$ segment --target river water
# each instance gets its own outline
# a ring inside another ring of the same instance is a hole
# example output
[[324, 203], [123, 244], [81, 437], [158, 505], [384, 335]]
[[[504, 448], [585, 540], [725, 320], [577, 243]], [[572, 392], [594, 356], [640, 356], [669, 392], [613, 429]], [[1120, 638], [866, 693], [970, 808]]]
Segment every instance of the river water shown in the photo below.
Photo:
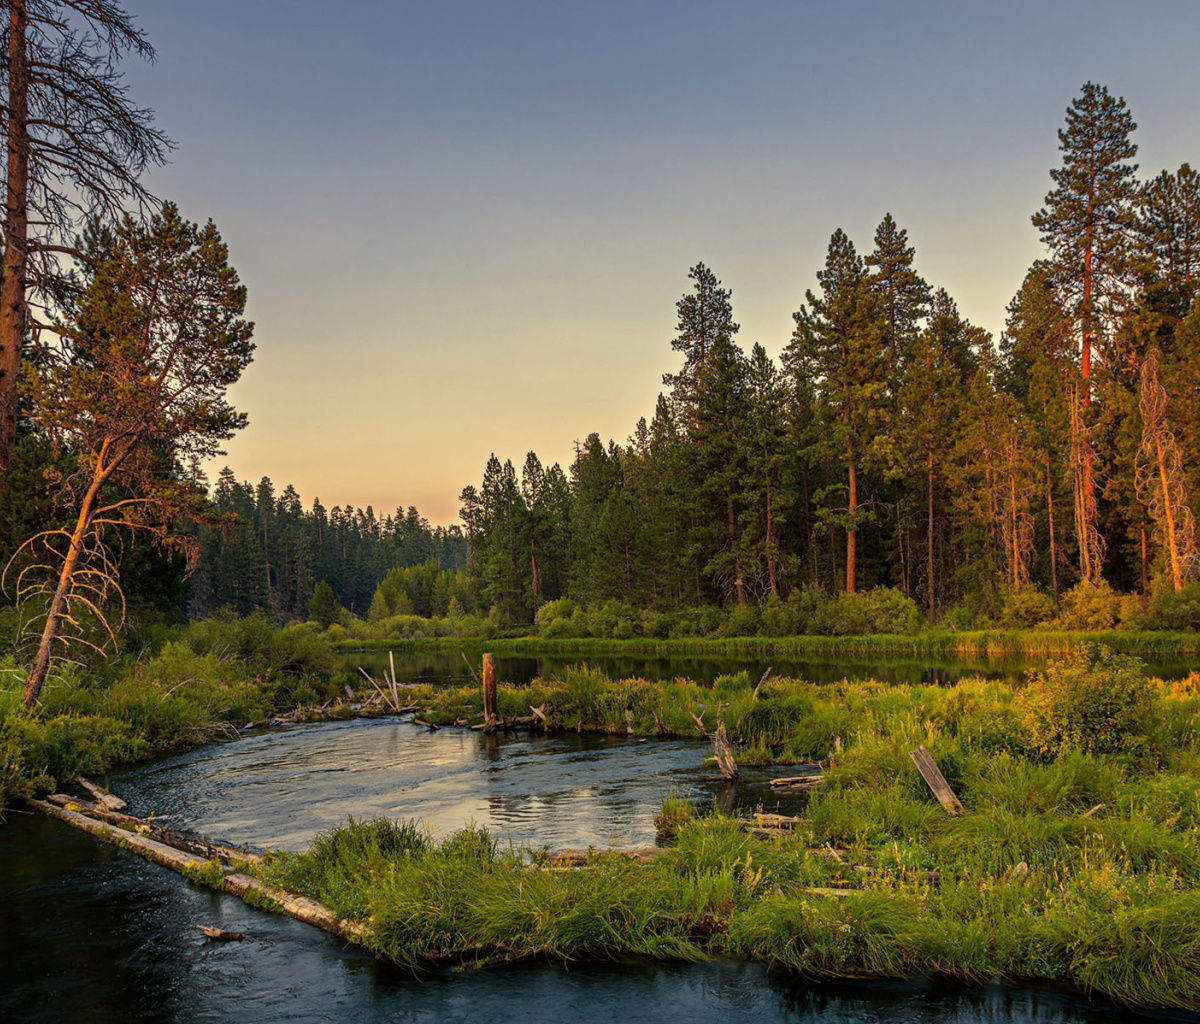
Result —
[[[498, 681], [524, 685], [536, 678], [557, 679], [568, 669], [585, 663], [613, 678], [640, 678], [666, 680], [682, 677], [709, 684], [720, 676], [744, 672], [756, 682], [769, 667], [774, 675], [820, 683], [874, 679], [889, 683], [951, 685], [961, 679], [977, 677], [1021, 681], [1030, 671], [1044, 669], [1049, 659], [1030, 656], [885, 656], [829, 655], [761, 657], [730, 656], [659, 656], [635, 654], [620, 655], [496, 657]], [[393, 657], [399, 683], [472, 684], [479, 671], [479, 654], [468, 655], [444, 654], [398, 654]], [[1200, 656], [1143, 658], [1147, 673], [1163, 679], [1179, 679], [1200, 668]], [[354, 673], [361, 667], [378, 680], [389, 665], [388, 651], [371, 650], [338, 654], [339, 668]]]
[[[417, 980], [298, 922], [250, 908], [49, 819], [8, 812], [0, 831], [0, 1021], [65, 1022], [471, 1021], [688, 1022], [896, 1022], [1089, 1024], [1131, 1019], [1128, 1012], [1059, 992], [994, 987], [977, 989], [926, 983], [810, 984], [754, 966], [728, 962], [658, 967], [634, 964], [439, 974]], [[796, 802], [772, 803], [768, 780], [781, 769], [752, 769], [733, 787], [703, 765], [704, 746], [684, 741], [635, 741], [622, 738], [488, 736], [445, 728], [435, 734], [395, 720], [358, 720], [259, 732], [115, 773], [108, 780], [138, 814], [172, 815], [174, 824], [237, 843], [301, 849], [314, 834], [353, 815], [416, 818], [440, 835], [472, 821], [519, 845], [652, 844], [654, 815], [664, 792], [685, 792], [701, 803], [795, 811]], [[249, 934], [245, 943], [208, 943], [196, 928], [203, 923]], [[1158, 1019], [1200, 1021], [1200, 1015], [1159, 1015]]]

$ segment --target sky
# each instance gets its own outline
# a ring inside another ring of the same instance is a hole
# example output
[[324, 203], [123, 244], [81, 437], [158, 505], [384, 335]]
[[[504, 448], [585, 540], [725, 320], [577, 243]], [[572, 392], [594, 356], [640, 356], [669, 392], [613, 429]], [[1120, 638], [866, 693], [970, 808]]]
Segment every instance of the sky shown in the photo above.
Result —
[[593, 432], [623, 442], [653, 409], [663, 374], [675, 371], [675, 303], [688, 288], [687, 269], [703, 260], [732, 291], [740, 344], [781, 352], [836, 227], [869, 253], [876, 224], [890, 211], [916, 248], [918, 271], [957, 300], [961, 314], [999, 336], [1008, 303], [1041, 247], [1029, 220], [1049, 189], [1064, 112], [1085, 81], [1101, 82], [1130, 103], [1144, 174], [1200, 160], [1199, 3], [1187, 2], [861, 0], [857, 2], [424, 0], [123, 0], [159, 53], [157, 63], [126, 65], [130, 94], [179, 145], [168, 165], [149, 174], [149, 187], [194, 220], [214, 219], [249, 292], [258, 352], [230, 398], [251, 420], [209, 471], [228, 465], [240, 479], [295, 485], [305, 501], [388, 510], [413, 504], [435, 525], [456, 522], [461, 487], [478, 483], [490, 453], [521, 466], [528, 450], [567, 466], [575, 443]]

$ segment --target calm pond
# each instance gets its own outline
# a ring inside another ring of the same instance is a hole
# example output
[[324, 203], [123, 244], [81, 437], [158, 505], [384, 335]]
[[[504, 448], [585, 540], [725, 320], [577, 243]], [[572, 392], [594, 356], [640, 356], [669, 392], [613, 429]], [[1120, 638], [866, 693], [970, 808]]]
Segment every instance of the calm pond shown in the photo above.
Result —
[[[976, 989], [926, 983], [810, 984], [754, 966], [727, 962], [659, 967], [636, 964], [539, 968], [413, 978], [300, 923], [256, 910], [45, 818], [9, 812], [0, 828], [0, 1020], [125, 1022], [440, 1021], [721, 1022], [894, 1022], [1090, 1024], [1130, 1020], [1131, 1013], [1063, 993], [999, 987]], [[794, 810], [798, 803], [772, 803], [767, 780], [781, 769], [752, 769], [733, 787], [703, 766], [704, 746], [684, 741], [631, 741], [623, 738], [486, 736], [452, 729], [433, 733], [393, 720], [353, 721], [262, 731], [113, 774], [108, 780], [138, 814], [174, 815], [173, 823], [238, 843], [301, 848], [319, 831], [354, 815], [417, 818], [440, 835], [471, 822], [486, 826], [503, 841], [554, 846], [653, 843], [653, 817], [663, 794], [675, 788], [703, 804]], [[251, 938], [243, 943], [207, 943], [195, 928], [200, 923], [246, 932]], [[1200, 1016], [1175, 1014], [1144, 1018], [1200, 1021]]]
[[[1031, 670], [1044, 668], [1049, 659], [1032, 657], [946, 657], [934, 655], [902, 657], [815, 656], [743, 657], [611, 655], [588, 656], [568, 655], [537, 657], [496, 657], [498, 681], [524, 685], [536, 678], [559, 679], [567, 669], [584, 663], [614, 678], [672, 679], [682, 677], [710, 684], [718, 677], [745, 671], [754, 682], [770, 667], [774, 675], [825, 683], [871, 679], [895, 683], [950, 685], [963, 678], [980, 677], [1019, 681]], [[397, 682], [466, 685], [475, 681], [472, 671], [479, 673], [479, 654], [468, 655], [471, 664], [460, 654], [394, 654]], [[354, 673], [361, 667], [379, 680], [388, 664], [388, 651], [348, 651], [338, 655], [340, 668]], [[1163, 679], [1180, 679], [1200, 667], [1200, 657], [1142, 659], [1148, 673]]]

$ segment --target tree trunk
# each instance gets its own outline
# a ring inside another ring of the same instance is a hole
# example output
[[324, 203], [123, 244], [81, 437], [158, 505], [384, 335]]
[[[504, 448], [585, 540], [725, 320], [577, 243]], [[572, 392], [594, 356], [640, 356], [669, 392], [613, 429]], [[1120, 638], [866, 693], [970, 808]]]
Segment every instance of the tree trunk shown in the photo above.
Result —
[[934, 573], [934, 461], [932, 449], [928, 453], [927, 476], [927, 585], [928, 611], [931, 623], [935, 618], [936, 609], [935, 598]]
[[47, 616], [36, 654], [26, 682], [24, 693], [25, 707], [32, 708], [37, 702], [50, 666], [53, 649], [66, 608], [74, 574], [79, 567], [84, 541], [90, 528], [98, 496], [108, 474], [98, 469], [84, 498], [55, 590], [47, 610]]
[[849, 495], [848, 508], [851, 524], [847, 530], [846, 569], [846, 591], [854, 594], [856, 587], [856, 529], [854, 525], [854, 518], [857, 508], [857, 477], [855, 461], [851, 453], [849, 460], [848, 473]]
[[1059, 602], [1059, 590], [1057, 572], [1057, 553], [1052, 486], [1052, 479], [1048, 462], [1047, 465], [1047, 493], [1050, 558], [1050, 571], [1052, 595], [1056, 608]]
[[1183, 584], [1176, 533], [1175, 516], [1172, 504], [1167, 468], [1160, 433], [1155, 434], [1155, 447], [1163, 498], [1164, 514], [1166, 525], [1168, 555], [1170, 560], [1174, 590], [1178, 593]]
[[0, 283], [0, 472], [9, 470], [15, 444], [18, 413], [17, 383], [26, 326], [26, 307], [25, 300], [28, 230], [27, 202], [29, 145], [27, 130], [27, 112], [29, 72], [26, 49], [27, 16], [25, 0], [10, 0], [10, 23], [8, 33], [7, 181], [4, 233], [3, 279]]

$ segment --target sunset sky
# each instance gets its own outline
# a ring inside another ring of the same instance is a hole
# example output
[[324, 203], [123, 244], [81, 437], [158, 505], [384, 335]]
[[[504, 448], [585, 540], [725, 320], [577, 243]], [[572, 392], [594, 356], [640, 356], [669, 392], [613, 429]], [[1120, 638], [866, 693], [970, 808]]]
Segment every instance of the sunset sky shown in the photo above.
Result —
[[249, 290], [259, 352], [232, 397], [251, 419], [224, 461], [243, 479], [294, 483], [307, 503], [418, 507], [434, 523], [456, 522], [459, 490], [478, 481], [491, 451], [520, 465], [531, 448], [546, 462], [570, 460], [572, 441], [595, 431], [622, 441], [653, 407], [663, 373], [674, 370], [674, 309], [692, 264], [704, 260], [732, 290], [740, 342], [779, 353], [837, 226], [869, 252], [875, 225], [890, 210], [916, 246], [918, 270], [956, 298], [965, 317], [999, 334], [1008, 302], [1041, 249], [1028, 219], [1048, 190], [1065, 108], [1089, 78], [1126, 97], [1135, 118], [1143, 174], [1200, 160], [1199, 3], [1189, 2], [861, 2], [856, 4], [657, 2], [385, 2], [381, 0], [128, 0], [160, 55], [156, 66], [128, 66], [131, 91], [180, 145], [171, 164], [150, 177], [151, 188], [195, 220], [213, 217]]

